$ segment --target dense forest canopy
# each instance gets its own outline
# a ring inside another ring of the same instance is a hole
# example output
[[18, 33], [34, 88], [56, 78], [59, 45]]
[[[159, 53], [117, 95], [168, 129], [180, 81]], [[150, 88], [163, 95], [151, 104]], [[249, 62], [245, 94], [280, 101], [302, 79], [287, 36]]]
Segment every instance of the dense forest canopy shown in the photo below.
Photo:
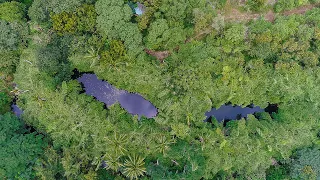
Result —
[[[0, 179], [88, 179], [265, 179], [320, 179], [320, 103], [320, 16], [320, 0], [128, 0], [0, 0]], [[90, 73], [120, 89], [140, 95], [157, 108], [157, 116], [150, 118], [132, 115], [118, 102], [110, 106], [85, 93], [83, 86], [77, 79], [75, 72], [82, 74]], [[244, 107], [256, 105], [263, 109], [271, 105], [278, 110], [254, 113], [238, 120], [219, 121], [213, 117], [206, 121], [205, 112], [226, 104]], [[11, 106], [16, 103], [23, 113], [20, 117], [15, 116]]]

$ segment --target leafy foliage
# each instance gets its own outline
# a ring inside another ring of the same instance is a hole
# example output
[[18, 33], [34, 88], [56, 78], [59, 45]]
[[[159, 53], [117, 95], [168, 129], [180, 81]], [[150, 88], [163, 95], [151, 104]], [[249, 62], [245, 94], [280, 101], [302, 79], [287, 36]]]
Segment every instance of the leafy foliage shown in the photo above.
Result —
[[49, 1], [38, 0], [34, 0], [31, 6], [28, 10], [28, 15], [32, 21], [34, 21], [38, 23], [48, 21], [49, 17], [48, 2]]
[[34, 168], [36, 172], [36, 177], [40, 178], [41, 179], [63, 179], [63, 175], [64, 171], [61, 162], [61, 158], [57, 152], [51, 147], [47, 147], [44, 151], [44, 153], [38, 158], [34, 167]]
[[277, 167], [272, 167], [267, 171], [267, 175], [266, 179], [269, 180], [278, 180], [287, 179], [289, 178], [288, 171], [289, 171], [287, 167], [279, 166]]
[[10, 100], [11, 100], [9, 96], [4, 92], [0, 92], [0, 101], [1, 99], [0, 104], [0, 114], [4, 114], [6, 112], [10, 111]]
[[82, 7], [77, 8], [76, 12], [72, 12], [68, 13], [69, 12], [63, 12], [59, 14], [55, 14], [51, 16], [51, 20], [53, 21], [53, 26], [54, 30], [58, 32], [61, 35], [66, 33], [85, 32], [93, 32], [95, 27], [96, 18], [96, 14], [94, 8], [94, 6], [84, 4], [86, 5], [80, 6]]
[[306, 148], [298, 151], [297, 151], [295, 155], [296, 157], [292, 163], [291, 168], [291, 175], [293, 178], [310, 179], [318, 179], [320, 176], [320, 150], [316, 148]]
[[19, 37], [17, 31], [14, 29], [13, 29], [12, 25], [4, 21], [0, 20], [0, 50], [16, 50], [18, 45], [19, 39]]
[[96, 19], [97, 13], [96, 15], [95, 9], [93, 5], [91, 5], [85, 4], [76, 9], [77, 21], [77, 27], [78, 31], [83, 32], [94, 32], [96, 23]]
[[68, 62], [66, 60], [69, 48], [64, 44], [69, 42], [69, 37], [64, 37], [66, 38], [57, 39], [47, 45], [42, 46], [38, 48], [36, 48], [36, 51], [35, 56], [37, 57], [37, 61], [35, 63], [41, 72], [43, 72], [55, 78], [55, 82], [58, 84], [65, 80], [69, 79], [71, 74], [70, 70], [70, 66]]
[[104, 35], [111, 39], [119, 39], [124, 42], [127, 49], [132, 53], [137, 54], [141, 48], [140, 46], [142, 42], [142, 36], [137, 25], [131, 22], [130, 22], [132, 15], [133, 17], [132, 11], [128, 4], [126, 4], [122, 1], [113, 0], [107, 1], [100, 0], [96, 2], [95, 8], [96, 6], [96, 11], [98, 15], [97, 20], [97, 26], [100, 32]]
[[17, 178], [31, 179], [34, 178], [34, 172], [31, 167], [35, 164], [35, 161], [42, 152], [42, 148], [45, 146], [45, 142], [42, 140], [43, 136], [35, 133], [28, 133], [23, 127], [22, 122], [15, 117], [9, 113], [4, 115], [0, 115], [0, 144], [2, 148], [0, 150], [0, 156], [1, 160], [0, 165], [0, 175], [1, 177], [10, 179]]
[[10, 74], [14, 72], [16, 66], [19, 61], [18, 53], [14, 51], [6, 51], [2, 50], [4, 51], [0, 51], [0, 63], [1, 61], [0, 68], [0, 72], [1, 72], [5, 74]]
[[21, 22], [25, 21], [25, 5], [21, 3], [15, 1], [11, 1], [9, 2], [1, 3], [0, 6], [0, 19], [10, 22]]
[[[31, 22], [0, 20], [1, 78], [9, 80], [8, 87], [12, 80], [8, 74], [15, 72], [14, 80], [18, 85], [14, 92], [18, 97], [18, 104], [24, 111], [23, 120], [51, 140], [49, 145], [41, 156], [42, 151], [26, 157], [21, 166], [21, 173], [17, 175], [11, 159], [1, 167], [1, 175], [8, 172], [12, 178], [18, 178], [59, 179], [194, 179], [275, 179], [288, 178], [287, 169], [280, 166], [278, 160], [289, 161], [294, 151], [318, 143], [320, 87], [319, 67], [320, 41], [320, 11], [316, 8], [303, 15], [277, 16], [273, 23], [260, 19], [248, 22], [232, 22], [227, 18], [230, 1], [186, 0], [140, 0], [146, 11], [142, 16], [135, 16], [129, 5], [138, 1], [96, 0], [35, 0], [27, 11]], [[158, 115], [151, 119], [129, 115], [118, 103], [108, 107], [84, 93], [82, 87], [75, 79], [79, 74], [71, 76], [74, 67], [82, 73], [91, 72], [120, 89], [138, 93], [158, 108]], [[279, 111], [271, 113], [258, 113], [241, 120], [219, 123], [213, 119], [203, 123], [206, 111], [213, 107], [217, 108], [228, 102], [234, 105], [257, 105], [263, 108], [275, 103]], [[296, 178], [316, 177], [316, 167], [306, 163], [314, 152], [302, 151], [293, 159], [292, 174]], [[278, 1], [274, 7], [278, 11], [302, 5], [308, 1]], [[250, 11], [265, 10], [267, 1], [246, 1]], [[8, 95], [10, 88], [1, 88], [0, 97], [4, 105], [3, 112], [9, 110], [10, 99]], [[19, 137], [35, 139], [41, 136], [26, 131], [19, 127], [19, 131], [8, 140]], [[166, 55], [162, 62], [156, 60], [163, 51]], [[36, 149], [28, 149], [23, 153], [40, 149], [35, 142]], [[307, 165], [304, 174], [297, 170]], [[18, 13], [25, 13], [22, 8]], [[25, 166], [26, 161], [32, 166]]]
[[139, 156], [134, 154], [133, 156], [129, 156], [127, 160], [125, 160], [124, 169], [123, 173], [128, 177], [131, 179], [138, 179], [138, 177], [143, 175], [146, 171], [144, 165], [144, 159], [140, 157]]

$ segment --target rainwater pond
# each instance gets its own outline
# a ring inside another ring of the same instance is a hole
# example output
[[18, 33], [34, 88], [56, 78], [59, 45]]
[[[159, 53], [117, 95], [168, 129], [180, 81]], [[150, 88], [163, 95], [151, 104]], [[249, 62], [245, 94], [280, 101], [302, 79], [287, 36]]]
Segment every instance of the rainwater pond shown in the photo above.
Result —
[[[100, 80], [95, 74], [91, 73], [86, 73], [80, 74], [76, 69], [75, 72], [76, 76], [73, 78], [78, 80], [83, 85], [85, 93], [94, 97], [99, 101], [105, 103], [107, 107], [112, 105], [117, 102], [129, 113], [133, 115], [138, 115], [139, 119], [143, 116], [149, 118], [157, 117], [158, 110], [154, 105], [139, 94], [135, 93], [131, 93], [127, 91], [118, 89], [106, 81]], [[260, 112], [269, 112], [269, 113], [277, 111], [277, 105], [270, 105], [265, 109], [253, 105], [245, 107], [238, 106], [234, 106], [226, 104], [218, 108], [213, 108], [209, 111], [205, 113], [206, 118], [205, 122], [209, 120], [209, 118], [213, 117], [218, 120], [218, 122], [233, 120], [237, 120], [242, 118], [246, 118], [248, 114], [252, 114]], [[20, 117], [23, 112], [16, 104], [17, 98], [16, 96], [11, 106], [12, 111], [16, 116]]]
[[[143, 116], [149, 118], [157, 117], [158, 110], [154, 105], [139, 94], [129, 92], [124, 90], [120, 90], [110, 84], [106, 81], [98, 79], [96, 75], [92, 73], [84, 73], [75, 77], [83, 85], [85, 93], [94, 97], [99, 101], [105, 103], [108, 107], [112, 105], [117, 102], [129, 113], [133, 115], [138, 115], [139, 118]], [[209, 111], [205, 113], [206, 117], [207, 117], [206, 122], [210, 117], [214, 117], [220, 122], [227, 120], [237, 120], [242, 118], [246, 118], [248, 114], [252, 114], [260, 112], [268, 112], [268, 108], [264, 109], [253, 105], [245, 107], [238, 106], [234, 106], [226, 104], [218, 108], [213, 108]]]
[[219, 123], [225, 120], [237, 120], [243, 118], [247, 118], [247, 115], [256, 113], [261, 112], [265, 112], [265, 109], [263, 109], [258, 106], [252, 106], [246, 107], [227, 105], [222, 105], [222, 106], [216, 109], [217, 108], [213, 108], [209, 111], [204, 114], [207, 116], [207, 120], [211, 117], [215, 117], [216, 121], [217, 119]]
[[23, 113], [23, 112], [16, 104], [12, 104], [11, 107], [13, 113], [18, 117], [20, 117]]
[[144, 116], [148, 118], [152, 118], [156, 116], [158, 112], [157, 108], [150, 102], [142, 97], [140, 94], [132, 93], [124, 90], [120, 90], [116, 88], [110, 84], [106, 81], [100, 80], [98, 78], [95, 74], [83, 74], [80, 78], [76, 79], [81, 83], [82, 83], [84, 87], [85, 93], [94, 97], [99, 101], [104, 103], [108, 106], [110, 106], [117, 102], [128, 112], [133, 115], [138, 115], [139, 117]]

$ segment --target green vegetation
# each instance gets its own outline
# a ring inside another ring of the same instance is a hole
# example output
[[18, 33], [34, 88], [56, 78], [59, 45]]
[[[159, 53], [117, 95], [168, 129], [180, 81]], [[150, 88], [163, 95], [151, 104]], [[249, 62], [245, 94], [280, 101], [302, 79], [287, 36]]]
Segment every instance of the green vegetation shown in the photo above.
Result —
[[18, 22], [25, 21], [25, 5], [21, 3], [19, 3], [15, 1], [10, 1], [12, 2], [8, 2], [2, 3], [0, 5], [0, 19], [3, 20], [10, 22]]
[[[320, 79], [319, 57], [320, 53], [320, 9], [316, 8], [317, 1], [278, 1], [273, 5], [263, 0], [249, 0], [244, 4], [227, 1], [188, 0], [143, 0], [139, 1], [105, 0], [45, 0], [0, 1], [0, 146], [0, 179], [168, 179], [320, 179], [319, 159]], [[101, 79], [106, 80], [117, 88], [140, 94], [158, 108], [158, 115], [150, 119], [131, 115], [117, 103], [109, 107], [83, 92], [81, 84], [72, 76], [74, 68], [83, 72], [93, 72]], [[234, 105], [247, 106], [252, 104], [264, 108], [271, 104], [276, 104], [279, 111], [270, 113], [264, 112], [254, 114], [240, 120], [219, 123], [214, 119], [204, 123], [205, 113], [213, 107], [217, 108], [229, 102]], [[252, 13], [263, 13], [273, 9], [278, 13], [274, 21], [251, 17]], [[18, 105], [24, 112], [20, 118], [15, 117], [9, 108], [15, 96]], [[144, 15], [135, 15], [129, 4], [142, 3], [145, 9]], [[236, 10], [248, 16], [250, 22], [243, 19], [233, 20], [230, 14]], [[303, 5], [308, 5], [307, 12], [295, 12], [296, 8], [307, 7]]]
[[86, 32], [94, 32], [95, 28], [96, 19], [96, 15], [95, 10], [93, 5], [89, 5], [85, 4], [84, 5], [78, 8], [77, 8], [76, 12], [71, 13], [63, 12], [59, 14], [55, 14], [51, 16], [51, 18], [53, 22], [53, 29], [59, 33], [61, 35], [65, 33], [70, 33], [81, 32], [79, 33]]
[[277, 1], [277, 2], [275, 6], [275, 10], [278, 12], [282, 12], [281, 11], [293, 9], [293, 8], [297, 7], [311, 3], [317, 3], [320, 1], [318, 0], [281, 0]]
[[295, 178], [308, 179], [317, 179], [320, 175], [320, 153], [319, 149], [315, 148], [311, 149], [305, 149], [299, 150], [296, 154], [297, 158], [293, 160], [292, 167], [291, 176]]
[[0, 156], [1, 160], [0, 165], [0, 177], [7, 179], [31, 179], [35, 177], [35, 173], [32, 167], [40, 154], [42, 153], [42, 149], [45, 145], [42, 135], [38, 135], [35, 133], [29, 133], [23, 126], [22, 122], [17, 119], [18, 118], [8, 113], [0, 116], [0, 138], [1, 136], [0, 144], [2, 148], [0, 150]]

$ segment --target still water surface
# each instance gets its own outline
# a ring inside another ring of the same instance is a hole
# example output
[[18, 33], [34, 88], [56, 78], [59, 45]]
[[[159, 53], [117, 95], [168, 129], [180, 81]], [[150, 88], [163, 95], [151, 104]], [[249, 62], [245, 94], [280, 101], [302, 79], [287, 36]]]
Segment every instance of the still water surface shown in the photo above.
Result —
[[[99, 80], [97, 76], [94, 74], [85, 73], [77, 80], [84, 85], [84, 89], [86, 94], [93, 96], [98, 100], [105, 103], [108, 106], [110, 106], [117, 102], [125, 109], [131, 114], [151, 118], [156, 116], [158, 112], [156, 107], [152, 103], [145, 99], [140, 95], [135, 93], [131, 93], [124, 90], [120, 90], [111, 85], [107, 81]], [[239, 106], [224, 105], [217, 109], [213, 108], [211, 111], [204, 113], [208, 118], [213, 116], [220, 122], [224, 120], [234, 120], [247, 117], [248, 114], [253, 114], [257, 112], [262, 112], [266, 110], [257, 107], [244, 107]]]
[[20, 117], [23, 112], [16, 104], [12, 104], [11, 107], [13, 113], [18, 117]]
[[124, 90], [120, 90], [116, 88], [110, 84], [106, 81], [99, 80], [95, 74], [84, 74], [77, 80], [84, 85], [85, 93], [89, 95], [93, 96], [98, 100], [105, 103], [108, 106], [110, 106], [117, 102], [125, 109], [131, 114], [140, 116], [138, 117], [144, 116], [148, 118], [151, 118], [156, 116], [158, 112], [156, 107], [152, 105], [152, 103], [143, 98], [141, 95], [135, 93], [131, 93]]
[[246, 118], [248, 114], [253, 114], [259, 112], [263, 112], [266, 110], [261, 108], [257, 106], [253, 107], [245, 107], [228, 105], [224, 105], [219, 108], [218, 109], [214, 108], [210, 111], [206, 112], [205, 114], [207, 117], [207, 119], [211, 117], [212, 116], [214, 117], [220, 122], [224, 120], [235, 120], [243, 118]]
[[[128, 112], [133, 115], [144, 116], [148, 118], [152, 118], [156, 116], [158, 112], [157, 108], [150, 102], [142, 97], [140, 94], [135, 93], [131, 93], [127, 91], [118, 89], [113, 86], [106, 81], [100, 80], [98, 78], [95, 74], [85, 73], [80, 76], [77, 80], [82, 83], [84, 87], [85, 93], [94, 97], [99, 101], [105, 103], [108, 107], [112, 105], [117, 102]], [[247, 107], [236, 106], [228, 105], [224, 105], [219, 108], [212, 108], [211, 111], [206, 112], [205, 114], [207, 118], [206, 120], [213, 116], [220, 122], [224, 120], [234, 120], [244, 118], [246, 118], [248, 114], [255, 114], [253, 113], [268, 111], [257, 106]], [[16, 104], [15, 99], [11, 107], [14, 114], [20, 117], [23, 112]]]

